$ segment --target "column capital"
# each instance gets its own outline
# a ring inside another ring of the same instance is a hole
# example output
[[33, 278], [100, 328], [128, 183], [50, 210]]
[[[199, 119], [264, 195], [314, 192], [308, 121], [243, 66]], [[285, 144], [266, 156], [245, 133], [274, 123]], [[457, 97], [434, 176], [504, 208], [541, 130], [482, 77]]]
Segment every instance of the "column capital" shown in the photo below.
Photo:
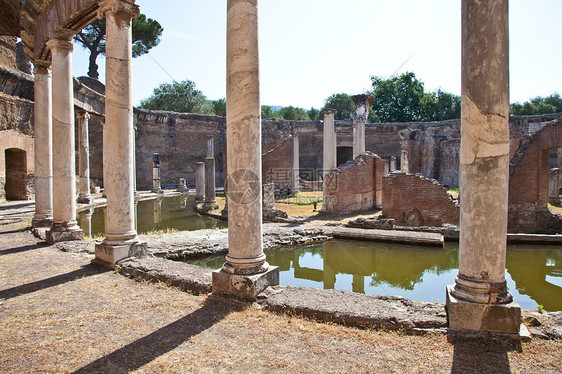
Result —
[[51, 39], [46, 43], [48, 48], [52, 51], [56, 49], [64, 49], [71, 52], [73, 51], [73, 45], [71, 40], [70, 40], [55, 38], [56, 39]]
[[356, 106], [364, 105], [371, 106], [374, 104], [374, 95], [361, 94], [360, 95], [356, 95], [352, 96], [351, 97], [354, 102]]
[[327, 108], [320, 113], [324, 115], [324, 116], [332, 114], [335, 115], [337, 114], [337, 110], [332, 108]]
[[132, 18], [136, 18], [140, 13], [139, 6], [134, 3], [134, 1], [120, 0], [106, 0], [101, 2], [98, 10], [97, 16], [100, 20], [105, 17], [107, 12], [128, 14]]
[[33, 74], [36, 75], [50, 75], [51, 73], [51, 60], [35, 59], [33, 65], [34, 65]]
[[91, 114], [89, 112], [85, 111], [76, 111], [76, 116], [83, 119], [88, 120], [91, 118]]

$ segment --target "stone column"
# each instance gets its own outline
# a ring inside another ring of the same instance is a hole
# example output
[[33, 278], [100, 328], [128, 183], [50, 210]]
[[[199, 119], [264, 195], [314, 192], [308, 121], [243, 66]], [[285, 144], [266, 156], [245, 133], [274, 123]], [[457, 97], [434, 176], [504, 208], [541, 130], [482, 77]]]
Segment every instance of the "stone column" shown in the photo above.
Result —
[[353, 100], [356, 106], [356, 110], [352, 115], [353, 123], [354, 145], [353, 156], [354, 158], [361, 154], [365, 152], [365, 123], [368, 121], [369, 107], [373, 105], [374, 101], [374, 97], [371, 95], [367, 95], [364, 94], [360, 95], [356, 95], [352, 96], [352, 100]]
[[549, 203], [554, 204], [558, 204], [560, 203], [559, 192], [559, 178], [560, 170], [557, 168], [551, 168], [549, 174]]
[[488, 0], [477, 2], [470, 0], [462, 0], [462, 87], [460, 191], [461, 210], [460, 229], [459, 271], [454, 284], [447, 287], [447, 307], [449, 327], [455, 329], [518, 333], [520, 328], [520, 309], [508, 291], [505, 278], [509, 168], [509, 72], [508, 0]]
[[159, 194], [160, 194], [164, 193], [161, 187], [160, 168], [159, 154], [154, 152], [153, 157], [153, 185], [152, 192]]
[[214, 158], [214, 140], [213, 136], [207, 136], [207, 152], [206, 156]]
[[106, 17], [106, 121], [103, 134], [103, 153], [113, 157], [106, 157], [104, 164], [104, 186], [107, 197], [106, 238], [100, 243], [96, 243], [95, 253], [97, 261], [111, 267], [117, 262], [128, 257], [146, 255], [147, 245], [139, 240], [135, 229], [134, 196], [133, 144], [134, 140], [132, 94], [132, 70], [131, 66], [132, 52], [131, 18], [139, 14], [138, 7], [130, 2], [117, 0], [107, 0], [100, 3], [98, 18]]
[[401, 164], [400, 162], [401, 167], [400, 171], [404, 173], [409, 173], [409, 165], [408, 152], [405, 150], [401, 150]]
[[207, 211], [210, 210], [217, 209], [218, 207], [216, 200], [215, 172], [215, 161], [214, 157], [206, 157], [204, 162], [205, 168], [204, 170], [205, 174], [205, 197], [203, 206], [203, 210]]
[[52, 154], [52, 99], [50, 61], [40, 61], [36, 60], [34, 67], [34, 129], [35, 167], [35, 213], [32, 222], [32, 228], [45, 227], [51, 227], [53, 223]]
[[88, 204], [92, 202], [92, 199], [90, 191], [90, 180], [89, 157], [89, 148], [88, 125], [90, 114], [86, 112], [77, 114], [79, 134], [78, 138], [80, 142], [79, 147], [79, 193], [78, 202]]
[[196, 190], [195, 201], [196, 203], [205, 201], [205, 166], [204, 162], [197, 162], [196, 165]]
[[279, 283], [279, 269], [268, 265], [263, 251], [262, 236], [261, 159], [261, 118], [259, 74], [258, 27], [258, 13], [257, 0], [227, 0], [227, 169], [229, 238], [229, 251], [222, 269], [213, 273], [212, 286], [212, 294], [224, 294], [248, 300], [255, 300], [257, 295], [267, 287]]
[[396, 158], [395, 156], [391, 156], [390, 161], [390, 173], [392, 173], [396, 171]]
[[60, 39], [52, 39], [47, 42], [47, 46], [51, 51], [52, 63], [53, 121], [53, 167], [53, 228], [47, 232], [47, 240], [50, 244], [61, 241], [83, 239], [83, 232], [77, 224], [76, 217], [75, 147], [74, 104], [72, 72], [72, 54], [73, 46], [71, 40], [73, 34], [67, 33]]
[[293, 193], [299, 192], [300, 184], [300, 178], [299, 174], [300, 170], [300, 158], [299, 141], [299, 137], [298, 133], [295, 133], [292, 138], [292, 174], [291, 172], [292, 178], [291, 189]]
[[324, 116], [323, 127], [323, 175], [328, 173], [337, 167], [337, 141], [335, 129], [335, 116], [338, 112], [334, 109], [327, 109], [321, 112]]
[[137, 124], [136, 126], [137, 120], [137, 116], [133, 114], [133, 181], [134, 195], [136, 196], [138, 195], [137, 186], [137, 178], [136, 159], [136, 138]]

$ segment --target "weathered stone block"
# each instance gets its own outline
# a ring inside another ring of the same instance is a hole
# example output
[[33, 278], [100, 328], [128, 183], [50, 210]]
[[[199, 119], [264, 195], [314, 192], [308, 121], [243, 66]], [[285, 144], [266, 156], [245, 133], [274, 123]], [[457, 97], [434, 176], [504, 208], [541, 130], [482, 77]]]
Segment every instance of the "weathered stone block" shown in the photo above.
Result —
[[511, 333], [516, 334], [520, 334], [521, 316], [521, 310], [519, 305], [516, 301], [506, 304], [483, 304], [468, 302], [455, 298], [451, 292], [454, 285], [447, 285], [446, 303], [447, 317], [449, 328], [459, 330], [466, 330], [486, 332]]
[[31, 225], [33, 229], [38, 228], [51, 228], [53, 224], [53, 219], [51, 218], [33, 218], [32, 223]]
[[59, 242], [65, 241], [82, 240], [84, 239], [84, 234], [83, 230], [79, 229], [67, 230], [60, 230], [52, 229], [46, 232], [46, 240], [49, 244], [53, 244]]
[[147, 242], [141, 242], [124, 245], [111, 245], [103, 244], [103, 242], [97, 242], [95, 246], [95, 257], [94, 262], [113, 268], [118, 261], [131, 257], [142, 258], [147, 256]]
[[250, 301], [255, 301], [258, 294], [265, 290], [267, 287], [279, 284], [279, 268], [276, 266], [270, 266], [270, 268], [264, 273], [253, 275], [239, 275], [227, 273], [222, 270], [214, 271], [212, 277], [212, 293], [215, 295], [222, 295]]

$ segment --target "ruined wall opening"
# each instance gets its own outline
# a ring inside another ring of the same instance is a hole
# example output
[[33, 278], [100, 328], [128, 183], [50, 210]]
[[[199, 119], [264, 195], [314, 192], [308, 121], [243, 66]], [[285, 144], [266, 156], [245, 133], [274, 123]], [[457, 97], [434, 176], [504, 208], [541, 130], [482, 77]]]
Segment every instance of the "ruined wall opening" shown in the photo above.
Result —
[[338, 167], [344, 164], [349, 161], [353, 160], [353, 147], [345, 146], [338, 146], [337, 149], [337, 165]]
[[5, 195], [7, 200], [28, 200], [26, 185], [27, 169], [26, 152], [23, 150], [15, 148], [10, 148], [5, 150]]

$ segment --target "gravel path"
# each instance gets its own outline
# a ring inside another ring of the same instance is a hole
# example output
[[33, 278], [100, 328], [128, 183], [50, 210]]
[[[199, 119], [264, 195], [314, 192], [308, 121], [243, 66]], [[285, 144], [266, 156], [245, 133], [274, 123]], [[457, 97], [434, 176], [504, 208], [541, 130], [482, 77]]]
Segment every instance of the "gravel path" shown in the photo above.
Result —
[[206, 296], [196, 296], [166, 286], [137, 282], [91, 264], [88, 255], [66, 253], [40, 243], [27, 231], [20, 231], [22, 223], [0, 224], [0, 372], [29, 373], [75, 372], [80, 373], [166, 373], [170, 372], [187, 373], [258, 373], [267, 372], [308, 373], [389, 372], [412, 373], [480, 373], [485, 372], [562, 373], [562, 346], [560, 341], [534, 339], [528, 343], [516, 343], [497, 340], [469, 339], [452, 341], [444, 335], [412, 336], [394, 332], [352, 328], [269, 312], [258, 307]]

